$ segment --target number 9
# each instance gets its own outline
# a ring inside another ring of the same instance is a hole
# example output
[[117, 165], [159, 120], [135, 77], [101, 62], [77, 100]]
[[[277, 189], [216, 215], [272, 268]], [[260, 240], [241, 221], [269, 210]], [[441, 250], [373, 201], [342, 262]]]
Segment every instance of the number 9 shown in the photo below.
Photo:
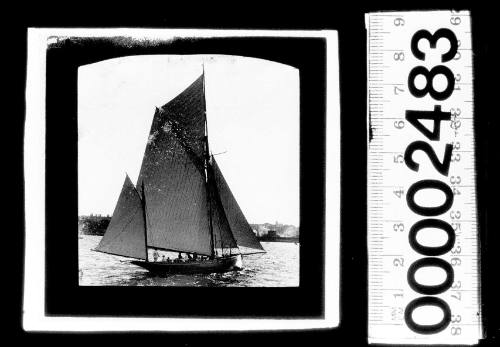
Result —
[[405, 22], [403, 18], [397, 17], [399, 18], [395, 18], [394, 21], [394, 25], [397, 26], [404, 26]]

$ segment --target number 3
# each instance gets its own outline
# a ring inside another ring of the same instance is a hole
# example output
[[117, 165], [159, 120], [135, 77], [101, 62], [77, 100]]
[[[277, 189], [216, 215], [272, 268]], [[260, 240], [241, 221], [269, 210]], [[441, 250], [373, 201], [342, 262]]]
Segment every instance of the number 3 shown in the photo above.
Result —
[[421, 39], [426, 39], [430, 43], [430, 47], [434, 49], [437, 43], [440, 38], [446, 38], [450, 43], [450, 47], [447, 53], [443, 54], [441, 57], [441, 62], [446, 62], [452, 60], [455, 56], [458, 50], [458, 42], [456, 37], [454, 33], [450, 29], [442, 28], [431, 34], [426, 30], [420, 30], [415, 33], [412, 38], [411, 43], [411, 50], [413, 54], [417, 59], [424, 60], [426, 55], [418, 48], [418, 44]]

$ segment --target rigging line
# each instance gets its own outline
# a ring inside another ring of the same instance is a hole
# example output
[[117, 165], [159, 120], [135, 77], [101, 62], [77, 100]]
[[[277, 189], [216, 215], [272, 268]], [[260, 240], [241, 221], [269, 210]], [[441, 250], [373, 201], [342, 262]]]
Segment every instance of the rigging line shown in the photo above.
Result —
[[219, 155], [227, 153], [227, 149], [226, 151], [217, 153], [215, 154], [211, 154], [212, 156]]

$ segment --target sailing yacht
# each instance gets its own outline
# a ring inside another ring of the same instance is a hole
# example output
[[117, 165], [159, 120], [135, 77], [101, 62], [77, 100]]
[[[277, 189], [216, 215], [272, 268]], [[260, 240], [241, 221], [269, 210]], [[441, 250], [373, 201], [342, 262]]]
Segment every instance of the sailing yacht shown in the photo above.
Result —
[[[155, 273], [171, 274], [178, 273], [203, 273], [224, 272], [242, 269], [242, 255], [265, 252], [252, 230], [229, 187], [214, 157], [209, 149], [205, 93], [205, 72], [188, 87], [169, 102], [155, 111], [138, 179], [135, 187], [127, 174], [110, 223], [95, 251], [137, 259], [130, 262]], [[148, 250], [180, 252], [192, 255], [189, 260], [158, 261], [149, 259]]]

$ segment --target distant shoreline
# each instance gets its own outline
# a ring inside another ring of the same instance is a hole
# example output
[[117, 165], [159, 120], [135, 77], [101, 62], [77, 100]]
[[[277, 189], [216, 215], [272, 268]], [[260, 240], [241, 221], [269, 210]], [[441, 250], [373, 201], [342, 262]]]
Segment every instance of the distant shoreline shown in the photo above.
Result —
[[299, 238], [297, 237], [269, 237], [264, 236], [260, 237], [258, 237], [256, 238], [260, 241], [267, 242], [292, 242], [299, 243]]
[[[250, 225], [259, 241], [268, 242], [290, 242], [299, 243], [299, 228], [292, 225], [263, 223], [265, 224], [250, 224]], [[105, 216], [96, 214], [98, 215], [83, 216], [79, 216], [78, 229], [78, 235], [86, 235], [103, 236], [111, 220], [110, 214]]]

